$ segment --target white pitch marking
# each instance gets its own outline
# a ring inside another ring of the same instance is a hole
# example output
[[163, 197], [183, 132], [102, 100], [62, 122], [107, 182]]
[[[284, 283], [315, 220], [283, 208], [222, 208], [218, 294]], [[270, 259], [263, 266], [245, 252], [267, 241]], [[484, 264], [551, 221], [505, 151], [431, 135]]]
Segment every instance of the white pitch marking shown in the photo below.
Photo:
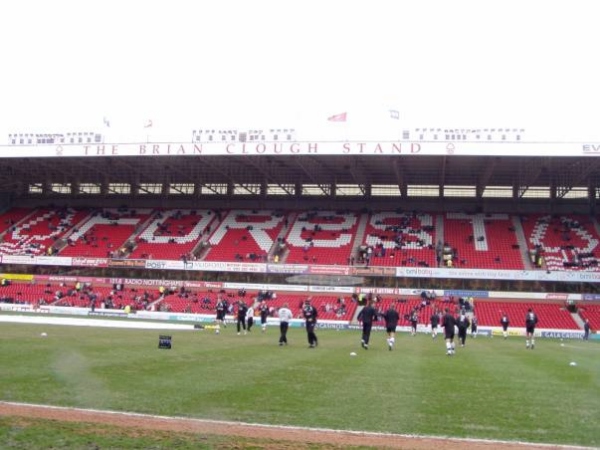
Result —
[[554, 449], [571, 450], [589, 450], [593, 447], [550, 444], [515, 441], [468, 438], [459, 438], [455, 437], [412, 434], [405, 434], [348, 430], [341, 430], [284, 425], [276, 425], [217, 420], [167, 416], [107, 410], [92, 409], [12, 402], [0, 401], [1, 404], [19, 407], [30, 407], [53, 410], [121, 416], [170, 421], [211, 424], [225, 426], [241, 426], [257, 428], [327, 433], [352, 435], [370, 437], [417, 439], [426, 439], [444, 441], [450, 441], [470, 443], [479, 443], [499, 445], [518, 445], [534, 447], [546, 447]]
[[0, 322], [59, 325], [70, 326], [104, 327], [115, 328], [142, 329], [187, 330], [193, 330], [195, 325], [189, 324], [185, 324], [163, 323], [134, 320], [125, 321], [121, 320], [108, 320], [85, 318], [59, 317], [33, 316], [13, 315], [0, 315]]

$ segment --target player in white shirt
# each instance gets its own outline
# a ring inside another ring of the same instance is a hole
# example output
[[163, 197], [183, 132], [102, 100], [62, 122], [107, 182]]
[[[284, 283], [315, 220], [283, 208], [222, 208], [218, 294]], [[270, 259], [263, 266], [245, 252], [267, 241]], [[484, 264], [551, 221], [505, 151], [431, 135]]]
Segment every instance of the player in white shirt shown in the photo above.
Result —
[[280, 320], [280, 331], [279, 346], [288, 345], [287, 336], [287, 332], [289, 327], [289, 323], [293, 316], [288, 304], [284, 303], [278, 311], [278, 315]]
[[250, 305], [247, 310], [246, 313], [246, 317], [247, 331], [250, 332], [253, 325], [254, 319], [254, 306]]

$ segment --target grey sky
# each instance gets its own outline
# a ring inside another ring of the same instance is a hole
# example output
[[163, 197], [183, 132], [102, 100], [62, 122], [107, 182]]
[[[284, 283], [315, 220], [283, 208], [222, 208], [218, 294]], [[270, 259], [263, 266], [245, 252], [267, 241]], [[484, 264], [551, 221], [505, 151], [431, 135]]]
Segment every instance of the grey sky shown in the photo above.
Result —
[[[137, 140], [147, 119], [153, 119], [155, 136], [188, 136], [191, 128], [296, 128], [300, 137], [357, 135], [368, 137], [390, 136], [403, 127], [516, 127], [549, 139], [591, 139], [599, 137], [597, 108], [600, 104], [597, 1], [514, 0], [398, 1], [314, 0], [126, 1], [20, 0], [0, 4], [2, 73], [0, 87], [0, 132], [102, 130], [105, 115], [111, 122], [110, 132]], [[327, 116], [348, 111], [347, 124], [327, 123]], [[400, 111], [400, 120], [389, 119], [389, 108]]]

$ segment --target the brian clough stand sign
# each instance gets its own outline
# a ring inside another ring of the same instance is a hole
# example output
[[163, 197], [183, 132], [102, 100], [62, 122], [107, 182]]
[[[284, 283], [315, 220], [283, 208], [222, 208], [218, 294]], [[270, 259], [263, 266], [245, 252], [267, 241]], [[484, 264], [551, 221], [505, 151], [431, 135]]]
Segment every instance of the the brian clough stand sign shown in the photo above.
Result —
[[78, 157], [82, 158], [126, 156], [130, 157], [219, 155], [226, 156], [267, 155], [293, 156], [312, 155], [333, 155], [398, 156], [430, 156], [434, 155], [471, 156], [593, 156], [600, 155], [600, 143], [536, 142], [481, 142], [421, 141], [417, 142], [401, 141], [347, 141], [343, 142], [321, 141], [309, 142], [231, 142], [191, 143], [187, 142], [76, 144], [54, 145], [22, 145], [0, 146], [0, 157], [9, 158], [19, 158]]

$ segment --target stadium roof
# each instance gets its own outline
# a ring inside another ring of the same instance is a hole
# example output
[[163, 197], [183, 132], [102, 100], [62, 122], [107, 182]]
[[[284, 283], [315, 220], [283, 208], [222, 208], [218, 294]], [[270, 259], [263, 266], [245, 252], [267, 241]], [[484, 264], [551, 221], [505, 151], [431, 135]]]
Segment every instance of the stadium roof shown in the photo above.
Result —
[[284, 193], [292, 194], [298, 186], [325, 186], [326, 190], [332, 187], [359, 186], [363, 195], [378, 186], [398, 186], [398, 196], [405, 197], [409, 187], [461, 186], [474, 188], [479, 195], [488, 187], [513, 188], [519, 197], [531, 187], [544, 187], [556, 189], [556, 197], [563, 197], [573, 188], [597, 190], [600, 185], [600, 158], [576, 156], [569, 157], [537, 156], [521, 157], [438, 155], [425, 156], [419, 155], [333, 155], [306, 154], [302, 155], [170, 155], [149, 157], [129, 156], [113, 157], [109, 156], [56, 158], [0, 158], [0, 191], [13, 193], [17, 197], [26, 196], [30, 185], [123, 183], [130, 184], [196, 184], [247, 185], [249, 195], [262, 186], [280, 186]]

